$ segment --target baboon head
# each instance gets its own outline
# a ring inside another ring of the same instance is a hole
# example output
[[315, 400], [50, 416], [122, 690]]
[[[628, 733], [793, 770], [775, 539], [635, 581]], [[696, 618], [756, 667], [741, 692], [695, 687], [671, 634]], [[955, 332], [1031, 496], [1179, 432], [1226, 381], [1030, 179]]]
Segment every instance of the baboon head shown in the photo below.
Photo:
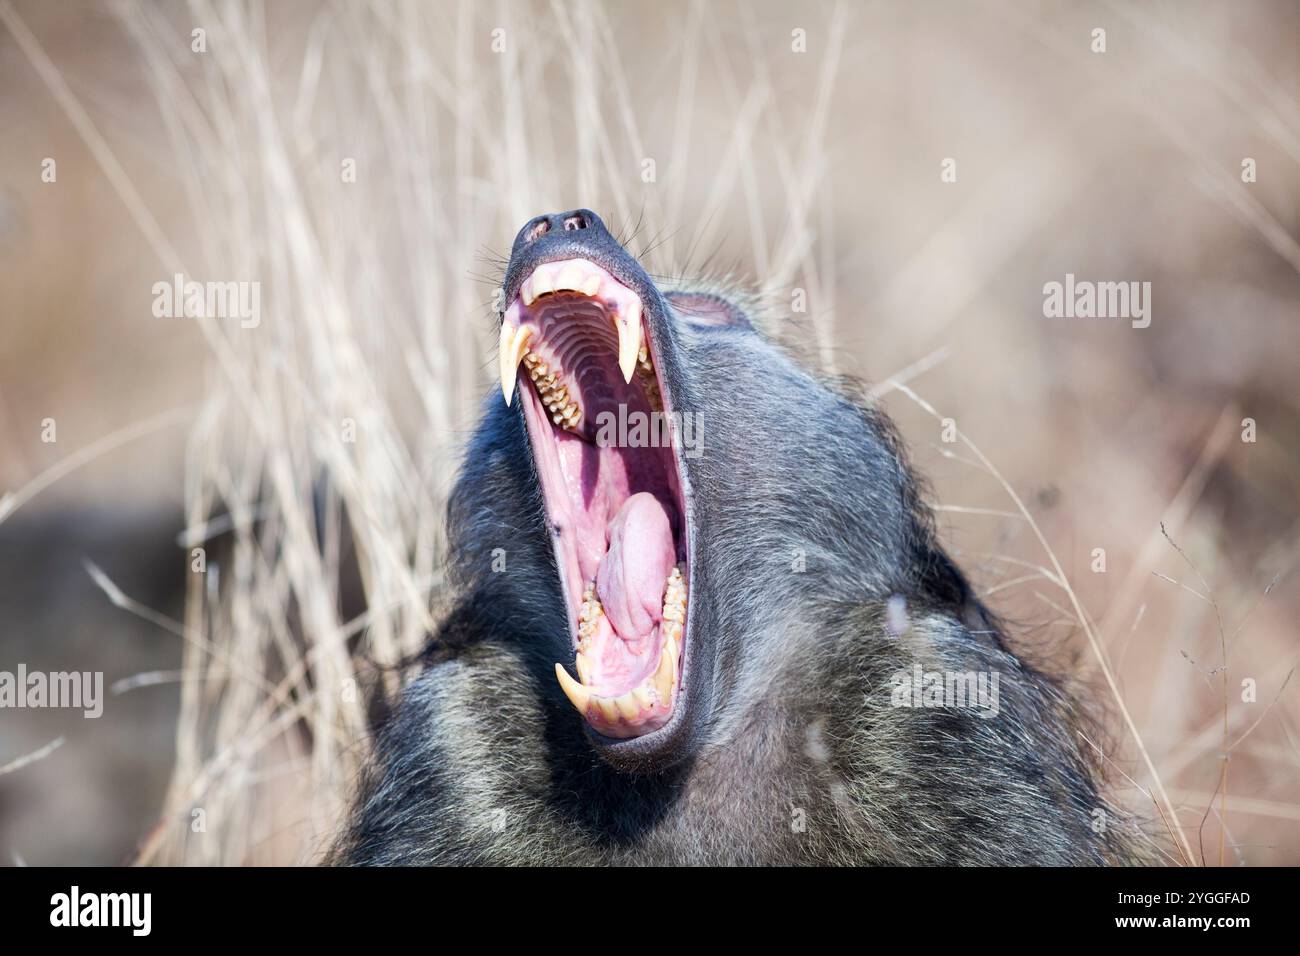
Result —
[[588, 209], [534, 218], [517, 234], [504, 278], [499, 355], [503, 397], [488, 412], [452, 511], [473, 512], [476, 531], [520, 525], [546, 531], [552, 565], [539, 545], [520, 560], [538, 565], [533, 575], [501, 575], [492, 615], [524, 615], [545, 623], [548, 635], [565, 622], [565, 644], [552, 646], [555, 678], [596, 750], [618, 768], [653, 771], [688, 757], [707, 733], [787, 669], [820, 654], [815, 616], [853, 599], [917, 591], [911, 556], [930, 541], [916, 520], [913, 488], [890, 437], [873, 415], [802, 369], [754, 330], [744, 307], [708, 288], [665, 291]]

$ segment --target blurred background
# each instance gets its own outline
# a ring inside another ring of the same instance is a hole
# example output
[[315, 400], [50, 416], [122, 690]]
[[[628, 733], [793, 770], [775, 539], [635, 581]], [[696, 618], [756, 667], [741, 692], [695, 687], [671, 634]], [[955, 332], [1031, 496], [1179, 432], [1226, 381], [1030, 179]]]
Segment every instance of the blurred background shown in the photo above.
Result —
[[[767, 294], [773, 331], [829, 373], [853, 375], [896, 419], [931, 490], [946, 541], [1027, 652], [1085, 680], [1111, 728], [1101, 747], [1118, 791], [1177, 863], [1300, 864], [1300, 640], [1300, 5], [1294, 2], [597, 3], [461, 2], [100, 3], [0, 1], [0, 669], [103, 671], [107, 701], [97, 721], [68, 710], [0, 710], [0, 863], [306, 863], [319, 859], [366, 753], [368, 701], [396, 690], [440, 605], [441, 514], [463, 439], [494, 379], [493, 292], [515, 231], [533, 214], [593, 207], [664, 280], [722, 271]], [[1043, 285], [1066, 278], [1151, 282], [1151, 321], [1045, 318]], [[260, 319], [157, 317], [152, 286], [174, 277], [259, 283]]]

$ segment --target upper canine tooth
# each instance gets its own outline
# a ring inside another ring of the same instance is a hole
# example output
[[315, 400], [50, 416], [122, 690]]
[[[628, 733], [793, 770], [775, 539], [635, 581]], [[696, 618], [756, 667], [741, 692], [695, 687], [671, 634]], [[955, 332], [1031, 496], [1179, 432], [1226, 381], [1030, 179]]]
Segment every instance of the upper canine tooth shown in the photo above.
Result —
[[517, 374], [517, 368], [526, 349], [527, 341], [532, 333], [532, 328], [527, 326], [514, 326], [508, 321], [503, 321], [500, 333], [499, 347], [500, 378], [503, 395], [508, 406], [511, 402]]
[[641, 313], [641, 304], [639, 299], [633, 297], [615, 319], [619, 337], [619, 366], [626, 383], [630, 383], [634, 373], [642, 342]]
[[520, 298], [525, 306], [530, 306], [536, 298], [536, 294], [533, 288], [533, 280], [531, 276], [522, 283], [520, 290]]

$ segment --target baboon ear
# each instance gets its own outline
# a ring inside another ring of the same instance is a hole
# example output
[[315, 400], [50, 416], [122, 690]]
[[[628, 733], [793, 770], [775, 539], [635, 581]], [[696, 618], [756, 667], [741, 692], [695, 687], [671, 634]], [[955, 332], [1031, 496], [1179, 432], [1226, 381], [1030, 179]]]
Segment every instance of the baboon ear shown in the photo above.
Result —
[[753, 328], [751, 321], [741, 308], [715, 293], [675, 291], [667, 293], [666, 297], [676, 312], [689, 324], [699, 328], [748, 330]]

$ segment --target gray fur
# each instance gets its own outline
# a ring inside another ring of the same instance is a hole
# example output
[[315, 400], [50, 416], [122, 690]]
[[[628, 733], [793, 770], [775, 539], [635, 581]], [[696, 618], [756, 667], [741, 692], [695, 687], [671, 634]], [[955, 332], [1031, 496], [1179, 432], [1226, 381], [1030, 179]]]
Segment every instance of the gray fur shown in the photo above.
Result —
[[[662, 316], [677, 351], [671, 374], [676, 406], [704, 416], [704, 451], [690, 466], [697, 527], [690, 596], [693, 633], [713, 641], [707, 712], [688, 753], [672, 766], [640, 773], [617, 769], [598, 756], [553, 678], [553, 664], [573, 658], [539, 493], [519, 410], [489, 398], [450, 508], [451, 564], [460, 599], [429, 648], [427, 663], [377, 737], [376, 757], [335, 860], [365, 864], [500, 863], [639, 864], [1099, 864], [1134, 861], [1131, 825], [1105, 801], [1089, 752], [1077, 735], [1083, 718], [1062, 685], [1019, 659], [938, 543], [894, 432], [883, 416], [806, 371], [747, 323], [699, 323], [676, 307]], [[1001, 675], [999, 715], [991, 719], [961, 708], [895, 708], [891, 698], [893, 675], [919, 662], [925, 670], [993, 671]], [[889, 626], [885, 605], [893, 595], [906, 602], [906, 627]], [[491, 551], [506, 548], [509, 570], [491, 574]]]

